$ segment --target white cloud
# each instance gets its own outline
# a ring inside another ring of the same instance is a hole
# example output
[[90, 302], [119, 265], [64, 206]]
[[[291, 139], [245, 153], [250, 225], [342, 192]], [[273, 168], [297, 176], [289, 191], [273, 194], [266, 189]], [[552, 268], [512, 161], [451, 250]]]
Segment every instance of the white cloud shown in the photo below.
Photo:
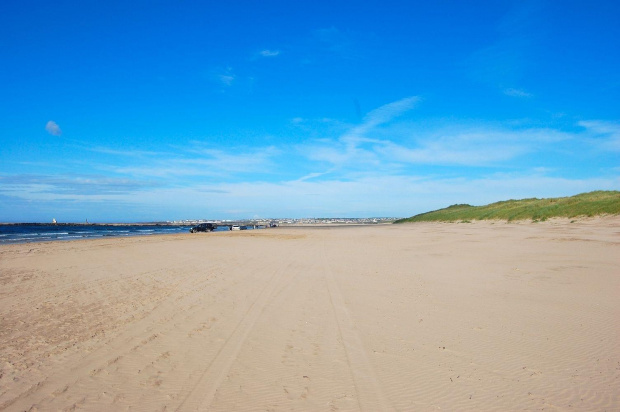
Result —
[[218, 74], [218, 78], [221, 83], [227, 86], [231, 86], [235, 79], [235, 76], [230, 74], [220, 74], [219, 76]]
[[486, 125], [471, 128], [463, 125], [455, 129], [437, 131], [429, 135], [418, 136], [412, 147], [387, 141], [377, 146], [377, 151], [383, 154], [386, 158], [396, 161], [419, 164], [477, 166], [487, 166], [497, 164], [537, 150], [547, 144], [570, 139], [570, 136], [553, 130], [541, 129], [509, 130]]
[[328, 171], [324, 172], [317, 172], [308, 174], [304, 176], [297, 180], [299, 182], [308, 180], [313, 179], [317, 177], [323, 176], [331, 172], [332, 171]]
[[474, 167], [481, 166], [492, 166], [538, 150], [542, 147], [573, 138], [569, 134], [550, 129], [540, 128], [522, 129], [488, 123], [477, 124], [470, 122], [439, 124], [435, 127], [396, 121], [397, 117], [414, 108], [420, 99], [416, 97], [409, 97], [383, 106], [368, 113], [361, 124], [351, 127], [338, 138], [312, 142], [299, 147], [299, 152], [310, 160], [326, 162], [341, 168], [356, 168], [360, 169], [380, 166], [384, 169], [396, 169], [401, 165], [453, 165]]
[[88, 150], [94, 152], [112, 155], [119, 156], [135, 157], [158, 156], [170, 156], [170, 153], [150, 151], [140, 150], [120, 150], [99, 146], [98, 147], [86, 148]]
[[261, 147], [250, 150], [239, 148], [230, 148], [230, 152], [202, 147], [199, 142], [194, 142], [194, 146], [180, 148], [175, 156], [161, 157], [157, 159], [150, 159], [147, 164], [130, 164], [120, 167], [113, 167], [114, 172], [133, 176], [171, 178], [179, 176], [204, 176], [217, 177], [224, 179], [236, 174], [265, 172], [273, 169], [272, 158], [281, 152], [274, 147]]
[[157, 163], [157, 165], [132, 165], [109, 168], [118, 174], [120, 174], [143, 178], [157, 178], [170, 179], [181, 176], [212, 176], [221, 178], [225, 176], [222, 171], [187, 165], [180, 164], [176, 161], [165, 162]]
[[51, 175], [42, 175], [22, 174], [24, 175], [0, 176], [0, 192], [9, 193], [13, 191], [23, 191], [33, 195], [40, 194], [45, 196], [58, 195], [63, 199], [75, 196], [82, 198], [86, 198], [120, 194], [125, 193], [135, 193], [135, 191], [156, 186], [156, 184], [148, 180], [139, 180], [123, 178], [115, 178], [99, 175], [77, 175], [73, 174]]
[[419, 96], [411, 96], [382, 106], [367, 113], [364, 118], [362, 124], [352, 129], [344, 138], [362, 136], [370, 130], [380, 125], [388, 122], [399, 116], [405, 112], [413, 109], [420, 100]]
[[54, 136], [61, 136], [62, 132], [59, 126], [56, 122], [49, 120], [51, 121], [48, 121], [45, 127], [45, 130], [49, 133]]
[[298, 146], [301, 153], [308, 158], [317, 161], [325, 161], [337, 166], [363, 166], [369, 164], [377, 165], [380, 157], [373, 147], [368, 146], [377, 143], [381, 145], [384, 142], [365, 137], [379, 127], [390, 122], [399, 116], [415, 107], [420, 98], [416, 96], [412, 96], [382, 106], [366, 114], [361, 124], [350, 128], [346, 131], [335, 141], [328, 139]]
[[587, 133], [591, 136], [591, 143], [600, 146], [602, 149], [612, 151], [620, 151], [620, 123], [605, 121], [593, 120], [595, 121], [580, 121], [578, 125], [586, 129]]
[[532, 94], [520, 89], [510, 88], [504, 89], [504, 94], [513, 97], [524, 98], [528, 98], [533, 96]]
[[204, 155], [201, 157], [181, 160], [180, 163], [191, 165], [196, 165], [204, 168], [227, 172], [244, 173], [265, 171], [271, 169], [271, 158], [279, 153], [279, 150], [274, 147], [264, 147], [262, 148], [255, 148], [254, 150], [236, 153], [233, 148], [233, 154], [220, 150], [210, 149], [195, 149], [193, 152]]
[[210, 76], [213, 81], [222, 85], [228, 87], [232, 86], [238, 76], [235, 75], [232, 67], [228, 66], [229, 67], [225, 67], [213, 68], [211, 71]]
[[277, 50], [272, 50], [266, 49], [259, 52], [260, 56], [265, 57], [274, 57], [279, 55], [281, 51]]

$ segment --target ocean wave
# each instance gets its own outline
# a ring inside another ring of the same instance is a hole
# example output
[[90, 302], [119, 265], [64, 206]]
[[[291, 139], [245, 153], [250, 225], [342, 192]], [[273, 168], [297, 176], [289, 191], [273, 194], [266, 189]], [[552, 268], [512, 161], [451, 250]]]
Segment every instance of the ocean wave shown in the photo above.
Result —
[[9, 233], [5, 232], [0, 234], [0, 244], [17, 243], [23, 243], [47, 241], [66, 241], [91, 238], [114, 237], [147, 236], [161, 234], [181, 233], [187, 231], [188, 227], [134, 226], [115, 227], [69, 228], [62, 228], [63, 231], [54, 231], [55, 227], [32, 227], [25, 226], [17, 228], [14, 234], [12, 229]]
[[43, 236], [38, 236], [36, 237], [22, 237], [14, 239], [13, 239], [9, 239], [9, 243], [11, 240], [13, 241], [20, 242], [25, 242], [33, 240], [50, 240], [55, 238]]

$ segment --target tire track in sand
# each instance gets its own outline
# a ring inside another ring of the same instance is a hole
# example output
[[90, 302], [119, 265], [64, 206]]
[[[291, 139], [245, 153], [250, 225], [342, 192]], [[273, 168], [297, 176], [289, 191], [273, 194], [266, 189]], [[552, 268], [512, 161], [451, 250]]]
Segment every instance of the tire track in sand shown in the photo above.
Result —
[[213, 360], [202, 373], [194, 387], [177, 408], [176, 411], [207, 411], [212, 403], [218, 388], [228, 373], [247, 337], [271, 300], [275, 291], [282, 288], [281, 282], [288, 270], [278, 270], [272, 277], [259, 294], [235, 328], [233, 332], [224, 343]]
[[[179, 316], [186, 313], [177, 310], [180, 298], [189, 301], [195, 298], [196, 292], [194, 292], [178, 297], [180, 287], [192, 276], [186, 273], [176, 284], [171, 287], [166, 296], [157, 301], [157, 305], [145, 316], [127, 327], [102, 346], [97, 347], [82, 357], [76, 359], [74, 363], [67, 363], [57, 375], [48, 376], [32, 385], [12, 398], [5, 401], [0, 405], [0, 410], [10, 409], [15, 410], [34, 410], [43, 402], [55, 397], [55, 394], [64, 392], [68, 388], [76, 384], [79, 379], [110, 365], [110, 359], [121, 358], [153, 337], [166, 331], [161, 329], [153, 332], [152, 325], [165, 324], [167, 329], [174, 327], [170, 315]], [[194, 286], [194, 290], [200, 290], [200, 286], [210, 282], [210, 278], [203, 278]]]
[[336, 317], [340, 335], [347, 355], [347, 362], [352, 374], [357, 394], [358, 405], [361, 411], [390, 411], [394, 410], [384, 393], [382, 386], [367, 355], [362, 341], [352, 320], [328, 261], [326, 248], [323, 242], [322, 259], [332, 306]]

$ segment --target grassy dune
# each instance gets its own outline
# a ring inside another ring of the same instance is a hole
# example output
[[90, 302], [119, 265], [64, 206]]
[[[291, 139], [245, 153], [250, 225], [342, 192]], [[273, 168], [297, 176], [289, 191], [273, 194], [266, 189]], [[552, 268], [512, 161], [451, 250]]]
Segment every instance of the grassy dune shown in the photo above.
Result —
[[412, 217], [395, 221], [394, 223], [433, 221], [462, 221], [495, 219], [508, 221], [530, 219], [536, 221], [556, 217], [564, 217], [569, 218], [581, 216], [615, 215], [620, 214], [620, 191], [595, 191], [570, 197], [541, 199], [533, 198], [529, 199], [501, 201], [484, 206], [473, 206], [466, 204], [453, 205], [446, 208], [416, 215]]

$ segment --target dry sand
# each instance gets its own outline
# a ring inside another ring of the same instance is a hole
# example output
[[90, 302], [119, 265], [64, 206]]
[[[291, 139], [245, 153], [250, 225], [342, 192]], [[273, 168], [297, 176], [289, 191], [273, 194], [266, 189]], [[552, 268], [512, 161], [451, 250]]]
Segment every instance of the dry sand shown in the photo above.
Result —
[[431, 224], [329, 228], [280, 228], [271, 230], [10, 245], [0, 247], [0, 410], [211, 410], [216, 411], [439, 410], [620, 410], [620, 218], [614, 217], [574, 222]]

